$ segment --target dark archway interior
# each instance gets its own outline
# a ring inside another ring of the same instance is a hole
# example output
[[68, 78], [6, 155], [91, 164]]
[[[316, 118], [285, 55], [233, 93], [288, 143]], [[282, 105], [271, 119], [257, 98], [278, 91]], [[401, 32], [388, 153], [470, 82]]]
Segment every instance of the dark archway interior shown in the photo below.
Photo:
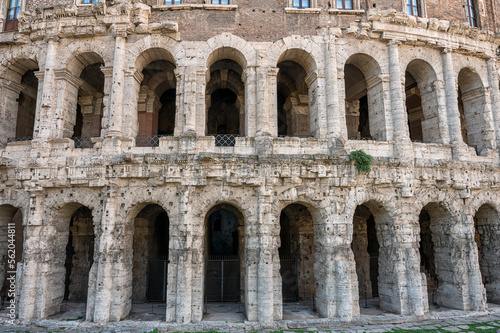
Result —
[[236, 105], [237, 95], [229, 89], [219, 89], [210, 94], [211, 105], [208, 111], [208, 124], [207, 133], [208, 135], [219, 134], [239, 134], [240, 129], [239, 118], [239, 111]]
[[433, 304], [435, 301], [435, 295], [438, 285], [438, 277], [436, 273], [434, 245], [432, 238], [432, 233], [430, 228], [431, 224], [431, 218], [428, 211], [424, 208], [419, 215], [420, 235], [420, 244], [419, 248], [420, 256], [420, 271], [425, 274], [427, 282], [428, 301]]
[[243, 235], [240, 231], [240, 227], [243, 223], [242, 217], [238, 210], [230, 205], [222, 204], [211, 209], [206, 218], [206, 261], [205, 284], [205, 297], [207, 302], [241, 302], [243, 298], [243, 291], [244, 286], [240, 278], [244, 273], [244, 260], [242, 260], [244, 253]]
[[306, 76], [306, 71], [301, 65], [294, 61], [287, 60], [280, 62], [277, 66], [279, 69], [277, 86], [278, 118], [277, 116], [278, 134], [283, 136], [306, 137], [311, 136], [310, 127], [309, 96], [308, 87], [305, 80]]
[[76, 108], [76, 118], [73, 133], [73, 137], [78, 138], [82, 138], [99, 137], [101, 130], [101, 120], [102, 120], [104, 104], [103, 105], [104, 89], [104, 75], [100, 68], [105, 65], [102, 63], [95, 63], [85, 67], [80, 76], [82, 83], [78, 90], [78, 102]]
[[[8, 292], [10, 285], [9, 279], [16, 275], [8, 272], [16, 271], [17, 264], [23, 260], [24, 230], [22, 213], [20, 209], [15, 208], [11, 206], [1, 206], [0, 211], [0, 258], [5, 259], [0, 262], [0, 295], [2, 298], [8, 296]], [[12, 258], [10, 256], [8, 242], [10, 236], [14, 230], [14, 248], [15, 252], [14, 263], [11, 262]]]
[[176, 87], [175, 66], [172, 62], [165, 60], [156, 60], [151, 62], [143, 69], [142, 73], [144, 77], [142, 81], [139, 96], [138, 106], [139, 136], [151, 136], [158, 135], [169, 136], [174, 134], [175, 124], [176, 102]]
[[133, 277], [132, 302], [145, 302], [166, 301], [169, 251], [169, 228], [170, 224], [168, 215], [162, 207], [156, 204], [149, 204], [140, 211], [136, 217], [134, 223], [133, 250], [133, 266], [132, 273]]
[[29, 70], [21, 77], [21, 84], [23, 88], [19, 95], [18, 104], [18, 108], [16, 128], [16, 138], [29, 137], [33, 136], [36, 112], [36, 105], [38, 85], [38, 79], [34, 74], [34, 70]]
[[315, 296], [314, 258], [315, 249], [313, 223], [313, 219], [309, 211], [304, 205], [298, 204], [291, 204], [283, 209], [280, 216], [280, 233], [281, 245], [279, 249], [280, 261], [280, 272], [282, 280], [282, 289], [283, 301], [313, 301]]
[[352, 64], [346, 64], [344, 69], [345, 73], [346, 108], [346, 122], [349, 139], [371, 139], [370, 130], [370, 126], [368, 112], [369, 107], [367, 93], [367, 83], [364, 75], [359, 68]]
[[90, 270], [93, 263], [94, 249], [94, 234], [92, 214], [91, 210], [86, 207], [80, 207], [71, 217], [69, 229], [70, 229], [68, 240], [66, 247], [66, 255], [65, 266], [66, 270], [65, 281], [65, 288], [64, 299], [74, 301], [84, 301], [87, 299], [89, 275]]
[[356, 208], [353, 220], [353, 239], [351, 245], [356, 264], [356, 270], [359, 286], [359, 295], [360, 299], [367, 299], [379, 296], [378, 286], [379, 272], [379, 252], [380, 246], [378, 241], [375, 220], [373, 215], [368, 207], [364, 205], [361, 205]]
[[422, 123], [424, 119], [422, 104], [422, 98], [418, 87], [417, 82], [413, 76], [407, 71], [405, 73], [405, 84], [406, 102], [406, 106], [408, 117], [408, 122], [410, 137], [411, 140], [415, 142], [423, 142], [424, 140], [423, 136]]

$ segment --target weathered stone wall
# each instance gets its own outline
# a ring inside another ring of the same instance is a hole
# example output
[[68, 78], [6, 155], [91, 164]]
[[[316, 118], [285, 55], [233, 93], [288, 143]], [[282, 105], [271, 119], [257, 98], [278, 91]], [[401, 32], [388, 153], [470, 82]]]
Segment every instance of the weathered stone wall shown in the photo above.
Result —
[[[440, 305], [466, 310], [484, 310], [488, 301], [498, 302], [496, 238], [500, 207], [499, 176], [500, 104], [498, 38], [490, 31], [472, 29], [455, 21], [417, 19], [396, 11], [370, 9], [361, 21], [354, 15], [325, 14], [329, 4], [318, 0], [319, 13], [283, 13], [283, 0], [258, 9], [261, 0], [228, 7], [207, 7], [164, 10], [137, 3], [95, 4], [91, 6], [61, 6], [30, 11], [21, 16], [19, 32], [0, 34], [0, 226], [3, 230], [17, 208], [23, 211], [24, 247], [19, 278], [20, 292], [18, 314], [20, 319], [44, 318], [59, 312], [67, 289], [71, 297], [87, 299], [87, 320], [101, 322], [122, 320], [129, 314], [133, 301], [144, 301], [147, 290], [147, 263], [154, 250], [152, 224], [160, 212], [168, 215], [168, 261], [166, 321], [183, 323], [203, 320], [208, 239], [208, 217], [218, 206], [233, 212], [238, 220], [238, 250], [241, 300], [248, 321], [269, 322], [283, 318], [282, 278], [280, 274], [280, 216], [284, 211], [290, 219], [290, 240], [298, 256], [299, 299], [313, 301], [321, 317], [350, 319], [359, 315], [359, 299], [371, 291], [368, 227], [365, 221], [372, 215], [378, 246], [378, 292], [381, 309], [404, 315], [421, 315], [428, 311], [427, 277], [421, 270], [420, 242], [431, 242], [437, 286], [435, 301]], [[212, 90], [228, 88], [236, 93], [240, 136], [225, 144], [215, 143], [208, 112]], [[23, 76], [32, 69], [39, 83], [28, 88], [36, 98], [33, 140], [6, 142], [15, 135]], [[141, 145], [136, 136], [155, 133], [158, 98], [149, 92], [175, 89], [176, 112], [173, 137], [148, 136], [149, 142]], [[411, 141], [406, 100], [406, 71], [412, 76], [422, 97], [422, 142]], [[96, 116], [86, 134], [91, 144], [83, 146], [74, 141], [78, 103], [83, 114]], [[278, 137], [278, 87], [293, 97], [283, 102], [292, 132]], [[347, 154], [360, 148], [373, 157], [371, 172], [359, 172]], [[361, 109], [368, 115], [369, 140], [352, 140], [359, 128]], [[65, 265], [70, 230], [75, 254], [70, 275]], [[429, 213], [428, 232], [421, 234], [421, 211]], [[92, 75], [82, 74], [89, 67], [100, 70], [98, 88]], [[5, 240], [0, 237], [0, 257], [5, 255]], [[462, 138], [462, 130], [467, 129], [467, 145]], [[165, 68], [147, 66], [169, 63]], [[452, 7], [449, 16], [459, 17]], [[464, 117], [460, 118], [459, 96]]]

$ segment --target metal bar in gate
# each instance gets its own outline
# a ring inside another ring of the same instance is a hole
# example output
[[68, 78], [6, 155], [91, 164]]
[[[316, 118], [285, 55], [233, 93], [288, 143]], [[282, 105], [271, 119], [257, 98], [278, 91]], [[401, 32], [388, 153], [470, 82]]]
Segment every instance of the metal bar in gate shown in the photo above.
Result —
[[224, 302], [224, 260], [221, 260], [221, 302]]

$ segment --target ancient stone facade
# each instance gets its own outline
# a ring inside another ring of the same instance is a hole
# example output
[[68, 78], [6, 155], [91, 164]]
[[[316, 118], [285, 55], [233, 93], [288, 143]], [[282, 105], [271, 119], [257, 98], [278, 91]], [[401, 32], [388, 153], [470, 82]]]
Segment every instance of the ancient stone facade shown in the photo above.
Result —
[[[0, 32], [0, 282], [6, 287], [9, 230], [16, 228], [17, 314], [20, 320], [46, 318], [60, 311], [63, 299], [86, 301], [86, 321], [118, 321], [128, 316], [133, 302], [161, 301], [166, 303], [166, 321], [182, 323], [202, 321], [204, 301], [241, 301], [247, 321], [267, 322], [283, 319], [283, 301], [312, 301], [320, 317], [350, 320], [360, 315], [360, 298], [377, 297], [383, 310], [404, 315], [421, 315], [429, 311], [429, 302], [461, 310], [484, 310], [489, 302], [500, 302], [500, 98], [499, 21], [494, 19], [500, 8], [496, 0], [480, 0], [475, 2], [478, 28], [471, 28], [461, 1], [420, 2], [422, 18], [408, 14], [404, 1], [353, 1], [353, 9], [338, 9], [336, 1], [311, 0], [311, 8], [295, 8], [292, 1], [235, 0], [226, 5], [191, 1], [173, 4], [114, 1], [86, 4], [70, 0], [55, 4], [48, 1], [27, 1], [18, 17], [18, 29]], [[359, 172], [347, 154], [360, 149], [373, 156], [370, 172]], [[232, 283], [233, 290], [212, 282], [221, 277]]]

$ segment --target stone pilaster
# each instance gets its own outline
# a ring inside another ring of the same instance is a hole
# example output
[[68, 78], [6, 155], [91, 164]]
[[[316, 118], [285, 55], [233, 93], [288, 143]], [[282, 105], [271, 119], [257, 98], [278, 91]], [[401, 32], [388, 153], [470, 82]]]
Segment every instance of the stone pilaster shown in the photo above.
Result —
[[442, 52], [443, 76], [445, 84], [445, 88], [446, 106], [448, 111], [447, 115], [450, 139], [449, 140], [453, 147], [453, 151], [454, 159], [461, 159], [466, 153], [467, 148], [462, 138], [461, 130], [460, 117], [458, 106], [458, 95], [457, 84], [453, 68], [452, 57], [452, 50], [446, 47]]
[[18, 108], [18, 101], [19, 95], [23, 88], [23, 86], [17, 83], [2, 78], [0, 81], [0, 121], [2, 124], [0, 127], [0, 146], [4, 146], [9, 138], [14, 138], [16, 135], [16, 128]]
[[399, 52], [398, 47], [400, 43], [399, 41], [391, 40], [388, 44], [388, 54], [390, 78], [390, 94], [393, 125], [393, 136], [395, 151], [395, 155], [402, 160], [411, 160], [413, 157], [413, 151], [411, 142], [409, 136], [407, 113], [404, 104], [404, 91], [399, 59]]
[[260, 122], [257, 115], [257, 102], [256, 91], [257, 87], [256, 76], [256, 66], [248, 66], [245, 70], [242, 80], [245, 82], [245, 100], [246, 98], [245, 109], [246, 118], [245, 125], [246, 129], [245, 130], [247, 137], [255, 137], [258, 128], [260, 128], [258, 124]]
[[496, 62], [495, 58], [490, 58], [487, 62], [489, 84], [491, 88], [490, 101], [495, 134], [496, 146], [498, 149], [500, 146], [500, 97], [499, 78], [497, 70]]
[[55, 95], [56, 102], [54, 116], [52, 122], [51, 137], [56, 139], [72, 137], [74, 135], [73, 131], [76, 120], [76, 115], [78, 94], [78, 90], [82, 83], [82, 80], [76, 77], [67, 70], [63, 69], [55, 71], [56, 90]]
[[52, 126], [53, 126], [56, 107], [55, 103], [56, 99], [54, 97], [56, 93], [56, 78], [55, 71], [58, 48], [59, 45], [57, 37], [50, 37], [46, 39], [47, 45], [45, 69], [43, 73], [43, 79], [41, 76], [37, 76], [39, 80], [39, 91], [41, 91], [41, 102], [37, 103], [37, 107], [35, 120], [34, 133], [33, 138], [45, 140], [51, 138], [52, 134]]

